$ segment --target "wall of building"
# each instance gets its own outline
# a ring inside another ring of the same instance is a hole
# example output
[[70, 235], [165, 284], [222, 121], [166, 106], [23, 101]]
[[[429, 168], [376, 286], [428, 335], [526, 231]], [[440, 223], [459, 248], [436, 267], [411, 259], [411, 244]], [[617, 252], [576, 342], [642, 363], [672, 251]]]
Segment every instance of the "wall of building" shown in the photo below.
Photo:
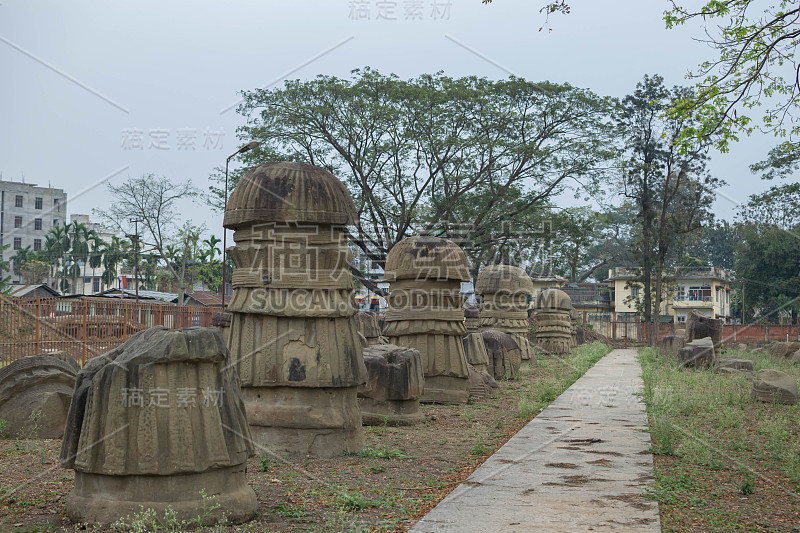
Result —
[[[0, 246], [7, 244], [12, 245], [2, 253], [2, 259], [6, 261], [15, 255], [17, 249], [28, 247], [33, 251], [44, 246], [46, 234], [53, 226], [66, 223], [67, 203], [67, 196], [64, 190], [22, 183], [0, 180]], [[22, 283], [21, 278], [11, 272], [7, 272], [2, 275], [12, 274], [12, 282]]]

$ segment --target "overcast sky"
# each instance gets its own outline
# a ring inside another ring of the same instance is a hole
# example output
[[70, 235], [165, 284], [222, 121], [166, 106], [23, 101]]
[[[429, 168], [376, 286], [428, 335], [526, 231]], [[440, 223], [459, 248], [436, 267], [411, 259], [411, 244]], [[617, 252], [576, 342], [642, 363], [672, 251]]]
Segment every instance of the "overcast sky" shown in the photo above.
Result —
[[[346, 76], [353, 69], [367, 66], [405, 78], [442, 70], [449, 76], [477, 75], [497, 79], [513, 74], [534, 81], [568, 82], [603, 95], [623, 96], [631, 92], [644, 74], [661, 74], [668, 85], [685, 84], [684, 74], [712, 52], [692, 39], [703, 34], [698, 26], [666, 31], [661, 16], [668, 3], [660, 0], [573, 0], [571, 15], [551, 17], [551, 31], [538, 31], [544, 20], [538, 9], [542, 3], [532, 0], [499, 0], [484, 6], [479, 0], [259, 1], [157, 1], [117, 2], [0, 0], [0, 118], [0, 170], [4, 179], [62, 188], [68, 193], [69, 214], [86, 213], [111, 201], [104, 184], [151, 172], [177, 179], [190, 178], [196, 186], [207, 190], [209, 173], [239, 147], [234, 131], [244, 120], [234, 111], [240, 90], [279, 84], [286, 78], [310, 79], [319, 74]], [[748, 139], [732, 147], [730, 154], [713, 154], [710, 169], [730, 185], [720, 190], [715, 207], [720, 217], [732, 219], [735, 205], [772, 184], [750, 174], [747, 165], [762, 158], [775, 140], [764, 137]], [[215, 215], [203, 204], [182, 206], [183, 216], [204, 224], [221, 237], [221, 215]]]

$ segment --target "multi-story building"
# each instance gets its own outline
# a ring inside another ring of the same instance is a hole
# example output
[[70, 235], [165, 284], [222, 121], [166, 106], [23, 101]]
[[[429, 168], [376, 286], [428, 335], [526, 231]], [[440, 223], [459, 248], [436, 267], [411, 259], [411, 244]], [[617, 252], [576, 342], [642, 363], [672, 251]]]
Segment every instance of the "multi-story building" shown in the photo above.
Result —
[[[732, 286], [731, 272], [715, 267], [677, 267], [666, 270], [663, 277], [662, 304], [659, 315], [665, 320], [678, 323], [685, 322], [690, 312], [695, 311], [707, 317], [722, 319], [728, 324], [732, 318], [730, 309]], [[607, 282], [611, 291], [611, 297], [616, 321], [636, 320], [641, 313], [638, 307], [643, 297], [643, 288], [641, 268], [618, 267], [609, 270]]]
[[[0, 246], [10, 245], [8, 249], [0, 252], [2, 260], [8, 261], [22, 248], [30, 247], [31, 251], [37, 251], [43, 248], [47, 232], [54, 226], [65, 223], [67, 208], [67, 195], [63, 190], [50, 187], [40, 187], [34, 184], [0, 180]], [[12, 283], [24, 283], [20, 276], [12, 275]], [[0, 277], [11, 274], [11, 272], [0, 272]]]

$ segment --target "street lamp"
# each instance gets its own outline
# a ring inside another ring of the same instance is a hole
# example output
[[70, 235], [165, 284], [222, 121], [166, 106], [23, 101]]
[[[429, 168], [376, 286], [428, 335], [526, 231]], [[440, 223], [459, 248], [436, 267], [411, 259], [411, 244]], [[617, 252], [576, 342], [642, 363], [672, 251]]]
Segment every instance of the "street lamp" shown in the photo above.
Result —
[[[238, 149], [235, 153], [226, 158], [225, 177], [224, 196], [223, 217], [227, 206], [228, 192], [228, 169], [230, 160], [240, 154], [246, 152], [259, 146], [259, 142], [255, 141], [251, 141]], [[226, 283], [226, 242], [227, 230], [223, 227], [223, 244], [222, 273], [222, 298], [221, 298], [223, 310], [225, 309]]]

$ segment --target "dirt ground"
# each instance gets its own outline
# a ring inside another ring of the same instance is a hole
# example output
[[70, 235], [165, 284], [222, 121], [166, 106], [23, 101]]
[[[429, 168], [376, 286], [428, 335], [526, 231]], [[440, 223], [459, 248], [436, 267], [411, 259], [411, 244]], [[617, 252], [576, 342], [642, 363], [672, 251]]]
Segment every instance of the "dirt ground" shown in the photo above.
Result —
[[[365, 427], [365, 448], [356, 454], [326, 459], [287, 460], [267, 455], [252, 457], [248, 465], [248, 480], [258, 496], [259, 513], [256, 519], [246, 524], [214, 529], [223, 531], [404, 531], [434, 506], [489, 456], [606, 352], [605, 346], [598, 350], [585, 350], [562, 359], [542, 358], [521, 373], [519, 379], [501, 382], [499, 391], [481, 404], [458, 406], [424, 405], [425, 423], [409, 427]], [[61, 468], [57, 462], [60, 440], [0, 440], [0, 531], [86, 531], [94, 528], [70, 523], [65, 513], [66, 498], [73, 485], [73, 471]]]

